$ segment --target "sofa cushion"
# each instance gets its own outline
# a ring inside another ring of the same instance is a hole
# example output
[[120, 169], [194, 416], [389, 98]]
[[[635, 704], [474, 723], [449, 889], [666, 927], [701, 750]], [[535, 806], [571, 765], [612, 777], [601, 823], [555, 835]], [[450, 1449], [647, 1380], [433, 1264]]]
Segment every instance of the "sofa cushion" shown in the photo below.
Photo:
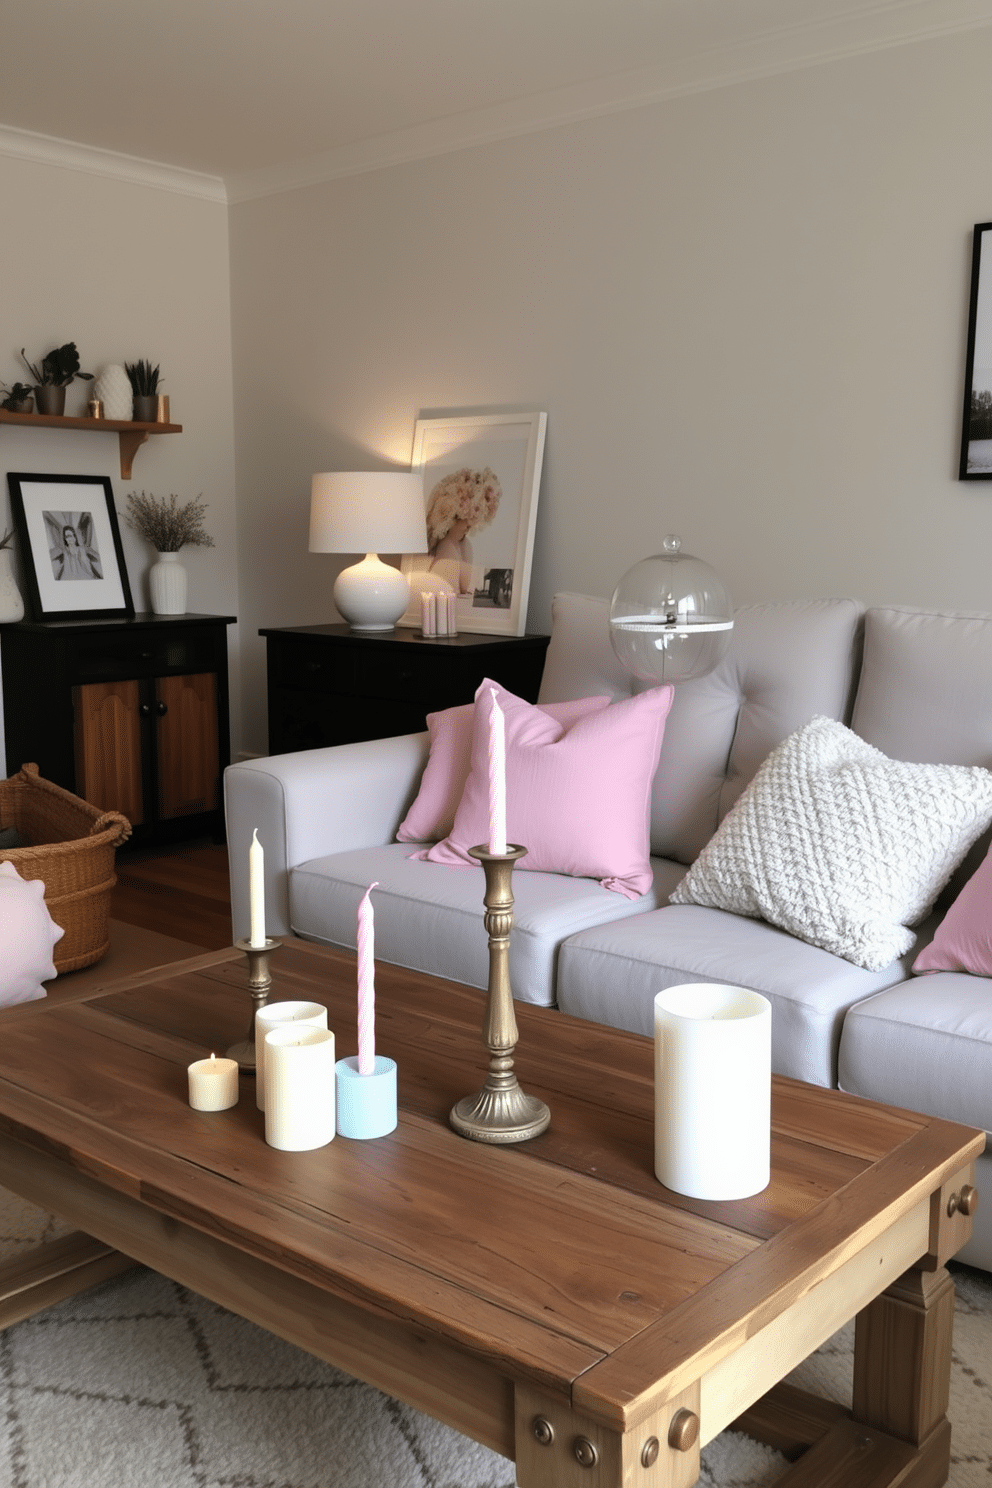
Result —
[[939, 925], [932, 942], [920, 952], [913, 964], [914, 973], [931, 973], [941, 971], [963, 971], [985, 977], [992, 977], [992, 848], [976, 871], [964, 885]]
[[25, 881], [8, 860], [0, 864], [0, 1008], [47, 996], [43, 983], [57, 976], [53, 959], [53, 948], [65, 931], [53, 921], [44, 898], [45, 884], [40, 879]]
[[694, 982], [742, 985], [765, 995], [772, 1004], [772, 1064], [775, 1072], [820, 1085], [836, 1084], [838, 1043], [845, 1010], [871, 993], [906, 978], [906, 965], [898, 961], [881, 971], [868, 972], [765, 923], [698, 906], [671, 906], [575, 934], [561, 945], [558, 964], [558, 1004], [564, 1012], [652, 1036], [654, 994], [670, 986]]
[[841, 1038], [838, 1076], [842, 1090], [984, 1129], [992, 1136], [992, 981], [955, 971], [908, 980], [855, 1005], [847, 1014]]
[[516, 867], [525, 871], [553, 872], [599, 879], [604, 887], [629, 898], [649, 891], [653, 881], [649, 858], [649, 818], [651, 786], [673, 690], [670, 686], [656, 688], [580, 718], [568, 727], [485, 678], [476, 693], [471, 772], [449, 836], [421, 854], [435, 864], [472, 864], [469, 850], [489, 839], [489, 756], [490, 722], [494, 697], [504, 715], [507, 839], [528, 849]]
[[775, 749], [673, 895], [672, 903], [694, 903], [764, 919], [867, 970], [881, 970], [915, 944], [910, 925], [923, 917], [969, 848], [992, 821], [992, 773], [980, 768], [892, 761], [837, 721], [816, 717]]
[[[357, 906], [369, 884], [378, 881], [375, 897], [376, 956], [382, 960], [482, 988], [488, 986], [488, 940], [483, 921], [484, 872], [479, 866], [442, 867], [410, 858], [408, 845], [392, 843], [385, 846], [351, 850], [299, 865], [289, 875], [290, 920], [293, 932], [308, 939], [355, 948]], [[681, 865], [655, 864], [657, 886], [639, 899], [627, 900], [589, 879], [537, 873], [513, 875], [514, 919], [509, 955], [512, 990], [517, 999], [544, 1005], [553, 1004], [558, 944], [576, 931], [620, 917], [649, 911], [665, 898], [682, 871]]]
[[[428, 714], [426, 719], [430, 736], [430, 752], [417, 796], [396, 834], [398, 841], [414, 842], [437, 841], [449, 835], [471, 770], [475, 702]], [[541, 705], [542, 709], [567, 729], [582, 716], [604, 709], [611, 699], [604, 695]]]
[[[779, 602], [738, 608], [728, 651], [712, 673], [677, 686], [652, 791], [651, 854], [689, 864], [694, 861], [770, 750], [817, 713], [843, 720], [848, 714], [861, 606], [851, 599]], [[603, 692], [619, 698], [644, 689], [620, 665], [610, 643], [607, 600], [561, 593], [554, 598], [552, 630], [540, 691], [540, 702]]]

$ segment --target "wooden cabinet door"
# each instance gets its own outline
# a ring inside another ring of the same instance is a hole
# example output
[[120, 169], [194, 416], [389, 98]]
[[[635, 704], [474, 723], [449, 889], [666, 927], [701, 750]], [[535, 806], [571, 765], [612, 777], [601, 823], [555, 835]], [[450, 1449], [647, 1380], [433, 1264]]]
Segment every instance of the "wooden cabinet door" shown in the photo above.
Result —
[[81, 685], [73, 689], [74, 711], [76, 791], [85, 800], [105, 811], [118, 810], [135, 826], [144, 822], [142, 771], [141, 723], [139, 683], [134, 679]]
[[217, 679], [213, 672], [157, 678], [154, 683], [155, 693], [158, 817], [163, 820], [219, 809], [220, 777], [217, 708]]

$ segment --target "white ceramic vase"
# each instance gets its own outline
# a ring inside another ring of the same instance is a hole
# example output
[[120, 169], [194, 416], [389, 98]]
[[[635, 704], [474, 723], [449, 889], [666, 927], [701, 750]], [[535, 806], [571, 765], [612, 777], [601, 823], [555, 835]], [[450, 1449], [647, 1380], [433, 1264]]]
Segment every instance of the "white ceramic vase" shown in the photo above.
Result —
[[133, 395], [131, 384], [124, 366], [110, 363], [101, 370], [94, 383], [89, 397], [100, 400], [103, 404], [103, 417], [109, 420], [123, 421], [132, 419]]
[[0, 551], [0, 623], [10, 623], [20, 621], [24, 615], [24, 602], [13, 574], [11, 550], [3, 547]]
[[187, 593], [187, 573], [176, 552], [160, 552], [156, 562], [149, 571], [150, 595], [153, 614], [161, 615], [177, 615], [186, 613]]

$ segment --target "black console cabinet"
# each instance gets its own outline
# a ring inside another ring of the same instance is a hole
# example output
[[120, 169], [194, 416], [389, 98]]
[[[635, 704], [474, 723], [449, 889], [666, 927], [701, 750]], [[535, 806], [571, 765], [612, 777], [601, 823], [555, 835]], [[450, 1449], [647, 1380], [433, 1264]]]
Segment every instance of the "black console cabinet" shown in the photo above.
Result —
[[428, 713], [471, 701], [480, 682], [487, 676], [529, 702], [537, 699], [549, 636], [511, 637], [462, 633], [454, 637], [424, 638], [419, 630], [400, 628], [390, 632], [357, 632], [344, 624], [260, 630], [267, 643], [269, 753], [277, 754], [421, 731]]
[[135, 843], [209, 834], [223, 840], [221, 777], [230, 757], [226, 627], [234, 617], [189, 614], [170, 617], [140, 614], [129, 620], [23, 622], [0, 627], [7, 774], [13, 774], [24, 762], [37, 762], [41, 775], [105, 810], [119, 810], [133, 823]]

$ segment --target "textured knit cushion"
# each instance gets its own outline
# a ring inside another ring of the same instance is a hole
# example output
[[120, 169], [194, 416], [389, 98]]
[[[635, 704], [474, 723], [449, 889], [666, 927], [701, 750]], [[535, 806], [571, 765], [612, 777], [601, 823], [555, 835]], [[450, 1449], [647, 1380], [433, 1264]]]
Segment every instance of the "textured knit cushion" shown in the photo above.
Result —
[[471, 772], [449, 836], [418, 856], [437, 863], [456, 864], [474, 863], [467, 849], [488, 842], [488, 762], [489, 726], [493, 687], [504, 716], [506, 751], [506, 820], [508, 841], [528, 848], [516, 868], [595, 878], [605, 887], [632, 899], [646, 892], [654, 882], [648, 853], [651, 788], [672, 696], [672, 687], [656, 688], [584, 717], [569, 727], [485, 679], [476, 694]]
[[[396, 835], [398, 841], [435, 842], [449, 834], [471, 770], [473, 727], [475, 702], [429, 714], [426, 719], [430, 736], [430, 752], [418, 794]], [[606, 708], [611, 698], [604, 695], [559, 703], [541, 703], [540, 708], [567, 728], [581, 717]]]
[[53, 946], [63, 936], [64, 930], [53, 922], [44, 899], [45, 884], [40, 880], [23, 881], [10, 861], [0, 864], [0, 1007], [45, 997], [47, 991], [41, 983], [57, 976], [52, 957]]
[[977, 767], [894, 762], [834, 720], [816, 717], [774, 749], [670, 899], [674, 903], [694, 903], [764, 919], [806, 941], [868, 970], [880, 970], [912, 947], [914, 936], [907, 926], [922, 918], [955, 868], [992, 819], [992, 773]]
[[992, 978], [992, 848], [982, 863], [958, 894], [938, 928], [933, 940], [917, 957], [912, 968], [914, 972], [963, 971]]

